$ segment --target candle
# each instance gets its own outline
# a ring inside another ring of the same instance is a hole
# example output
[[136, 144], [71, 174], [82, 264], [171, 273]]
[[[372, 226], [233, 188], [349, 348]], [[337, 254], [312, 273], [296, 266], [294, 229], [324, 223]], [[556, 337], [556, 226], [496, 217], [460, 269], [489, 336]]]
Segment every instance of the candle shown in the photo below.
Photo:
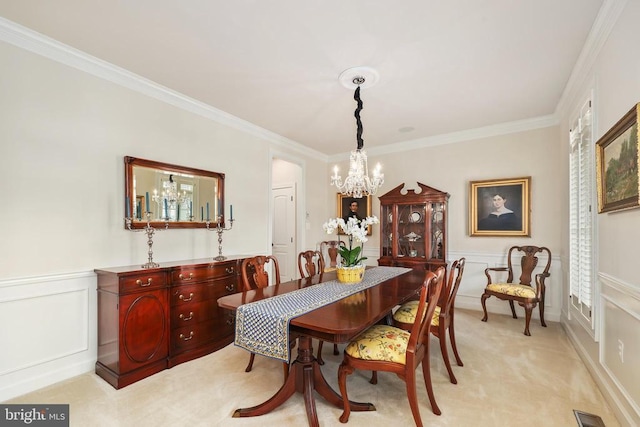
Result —
[[180, 204], [177, 204], [177, 213], [176, 220], [179, 221], [180, 221]]
[[190, 201], [189, 214], [189, 220], [191, 221], [193, 218], [192, 205], [193, 205], [192, 201]]
[[210, 210], [209, 202], [207, 202], [206, 205], [206, 213], [207, 215], [206, 218], [208, 222], [210, 219], [210, 212], [209, 208]]
[[150, 212], [149, 203], [149, 192], [146, 192], [146, 196], [145, 200], [146, 204], [146, 212]]
[[164, 217], [168, 219], [169, 217], [168, 206], [168, 202], [166, 198], [164, 200]]
[[205, 207], [201, 206], [201, 221], [204, 221], [204, 208]]
[[126, 214], [126, 218], [130, 218], [130, 200], [128, 196], [126, 196], [125, 207]]
[[233, 220], [233, 207], [234, 206], [230, 205], [230, 220]]

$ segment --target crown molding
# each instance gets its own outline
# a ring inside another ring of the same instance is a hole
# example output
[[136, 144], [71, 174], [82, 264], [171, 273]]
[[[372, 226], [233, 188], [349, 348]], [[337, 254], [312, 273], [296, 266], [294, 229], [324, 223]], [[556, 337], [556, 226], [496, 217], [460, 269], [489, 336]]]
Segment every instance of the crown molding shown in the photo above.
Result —
[[567, 83], [555, 110], [555, 115], [561, 117], [570, 111], [574, 104], [581, 101], [576, 99], [580, 96], [586, 84], [592, 79], [591, 75], [598, 56], [602, 48], [619, 18], [626, 5], [628, 0], [604, 0], [603, 4], [600, 9], [593, 24], [582, 50], [574, 66]]
[[64, 44], [0, 16], [0, 40], [103, 79], [208, 119], [252, 135], [281, 147], [309, 157], [327, 162], [327, 155], [315, 150], [218, 109], [163, 86], [134, 73]]
[[[538, 117], [482, 127], [473, 129], [432, 136], [398, 143], [366, 148], [368, 155], [381, 155], [397, 153], [442, 145], [462, 142], [502, 135], [515, 133], [555, 126], [559, 124], [558, 118], [554, 115], [547, 115]], [[335, 155], [329, 157], [329, 162], [342, 161], [349, 158], [349, 152]]]

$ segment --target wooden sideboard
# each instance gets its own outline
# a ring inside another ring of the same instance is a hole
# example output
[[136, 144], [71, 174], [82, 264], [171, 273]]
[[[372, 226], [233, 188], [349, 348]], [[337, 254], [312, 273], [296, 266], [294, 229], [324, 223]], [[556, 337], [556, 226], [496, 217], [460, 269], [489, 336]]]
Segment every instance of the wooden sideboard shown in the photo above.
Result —
[[217, 298], [241, 291], [240, 265], [245, 257], [231, 257], [223, 261], [215, 261], [211, 259], [189, 260], [164, 264], [159, 268], [146, 269], [136, 266], [97, 269], [98, 333], [98, 354], [95, 372], [117, 389], [179, 364], [213, 352], [233, 342], [235, 319], [231, 312], [218, 309]]

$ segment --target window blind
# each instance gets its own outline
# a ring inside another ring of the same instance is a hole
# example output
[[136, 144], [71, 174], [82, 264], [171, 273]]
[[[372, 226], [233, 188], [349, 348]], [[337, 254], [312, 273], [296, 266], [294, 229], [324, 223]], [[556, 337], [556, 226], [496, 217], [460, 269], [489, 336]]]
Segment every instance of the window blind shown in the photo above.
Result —
[[592, 207], [593, 203], [593, 169], [592, 118], [591, 101], [589, 100], [582, 106], [570, 132], [570, 168], [570, 272], [570, 299], [573, 306], [591, 323], [592, 317], [593, 271], [593, 245], [594, 223]]

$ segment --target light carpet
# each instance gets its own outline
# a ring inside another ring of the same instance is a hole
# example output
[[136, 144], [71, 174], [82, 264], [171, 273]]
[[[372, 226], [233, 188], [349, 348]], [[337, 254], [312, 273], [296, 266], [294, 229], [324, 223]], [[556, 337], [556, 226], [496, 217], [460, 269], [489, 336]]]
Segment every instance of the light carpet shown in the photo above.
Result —
[[[459, 384], [451, 384], [442, 360], [437, 338], [432, 336], [431, 359], [433, 389], [443, 415], [434, 415], [429, 404], [420, 368], [418, 368], [418, 396], [423, 424], [431, 426], [457, 426], [492, 427], [501, 426], [562, 427], [577, 426], [573, 409], [600, 415], [608, 427], [620, 426], [559, 323], [547, 322], [548, 328], [542, 328], [538, 321], [532, 320], [531, 337], [523, 336], [524, 319], [491, 314], [487, 323], [481, 322], [481, 311], [456, 310], [457, 345], [465, 367], [458, 367], [452, 356], [452, 365]], [[4, 403], [70, 403], [71, 426], [137, 426], [307, 426], [303, 398], [299, 393], [268, 415], [250, 418], [231, 418], [235, 408], [257, 405], [273, 395], [283, 382], [281, 361], [257, 356], [252, 372], [244, 373], [249, 353], [231, 344], [216, 353], [179, 365], [119, 390], [113, 388], [94, 373], [87, 373], [11, 400]], [[370, 372], [357, 371], [348, 377], [349, 396], [352, 400], [375, 403], [377, 412], [352, 412], [347, 426], [413, 425], [404, 382], [392, 374], [380, 372], [378, 385], [369, 385]], [[341, 409], [331, 406], [316, 394], [317, 413], [321, 426], [338, 426]], [[342, 357], [332, 355], [332, 345], [325, 345], [323, 374], [337, 391], [337, 369]]]

